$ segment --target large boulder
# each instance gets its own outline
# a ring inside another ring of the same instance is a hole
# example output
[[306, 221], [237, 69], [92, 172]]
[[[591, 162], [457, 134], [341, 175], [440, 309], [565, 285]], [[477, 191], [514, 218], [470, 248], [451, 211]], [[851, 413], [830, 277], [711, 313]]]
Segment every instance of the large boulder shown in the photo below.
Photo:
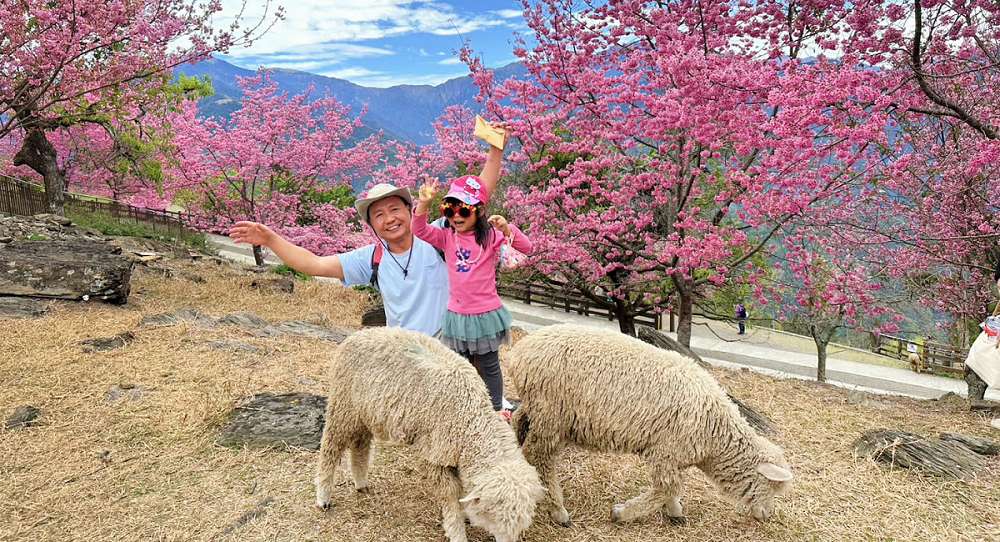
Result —
[[0, 243], [0, 296], [15, 296], [77, 300], [100, 300], [118, 304], [126, 303], [130, 290], [130, 281], [134, 263], [133, 259], [123, 254], [120, 248], [95, 232], [74, 227], [65, 218], [39, 215], [35, 217], [0, 217], [0, 237], [6, 242]]
[[73, 300], [100, 300], [118, 304], [126, 304], [130, 290], [130, 280], [134, 264], [131, 259], [121, 254], [121, 249], [106, 242], [76, 239], [63, 241], [36, 240], [16, 241], [0, 246], [0, 295], [66, 299]]

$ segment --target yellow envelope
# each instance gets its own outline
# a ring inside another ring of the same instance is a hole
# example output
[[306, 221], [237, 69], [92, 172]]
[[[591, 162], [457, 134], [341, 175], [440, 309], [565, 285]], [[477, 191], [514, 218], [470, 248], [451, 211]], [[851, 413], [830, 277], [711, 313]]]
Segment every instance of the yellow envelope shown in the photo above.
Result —
[[492, 128], [481, 116], [477, 115], [475, 121], [474, 135], [479, 138], [482, 139], [491, 145], [501, 150], [504, 148], [504, 130]]

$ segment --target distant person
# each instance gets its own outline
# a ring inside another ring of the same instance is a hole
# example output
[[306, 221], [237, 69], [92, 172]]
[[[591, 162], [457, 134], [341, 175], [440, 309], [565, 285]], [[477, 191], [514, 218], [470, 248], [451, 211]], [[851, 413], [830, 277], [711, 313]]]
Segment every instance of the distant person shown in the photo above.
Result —
[[448, 272], [449, 292], [448, 306], [443, 320], [440, 338], [448, 347], [467, 358], [473, 365], [486, 385], [494, 407], [506, 420], [510, 420], [510, 411], [503, 408], [503, 382], [499, 359], [499, 347], [510, 342], [511, 315], [503, 305], [497, 291], [496, 274], [500, 250], [505, 241], [522, 254], [530, 254], [532, 247], [530, 240], [517, 228], [498, 215], [487, 217], [486, 210], [490, 194], [477, 177], [468, 175], [453, 180], [441, 206], [441, 214], [447, 219], [443, 226], [428, 225], [429, 206], [438, 190], [438, 181], [425, 182], [420, 188], [418, 202], [412, 218], [412, 231], [418, 238], [443, 251]]
[[925, 369], [923, 361], [918, 351], [918, 347], [915, 343], [909, 342], [907, 344], [908, 360], [912, 370], [919, 374], [923, 372]]
[[745, 330], [746, 322], [748, 318], [748, 312], [744, 304], [741, 302], [736, 305], [735, 312], [735, 316], [738, 326], [738, 335], [745, 335]]

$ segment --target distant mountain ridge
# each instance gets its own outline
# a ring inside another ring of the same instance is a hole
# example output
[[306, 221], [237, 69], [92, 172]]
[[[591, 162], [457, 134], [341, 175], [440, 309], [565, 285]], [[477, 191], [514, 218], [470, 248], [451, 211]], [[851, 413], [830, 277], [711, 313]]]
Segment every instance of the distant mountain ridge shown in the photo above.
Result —
[[[366, 129], [365, 134], [381, 130], [390, 138], [424, 144], [433, 142], [433, 123], [450, 105], [464, 105], [474, 111], [482, 110], [475, 100], [478, 92], [470, 76], [456, 78], [437, 85], [403, 85], [386, 88], [365, 87], [345, 80], [294, 70], [272, 68], [271, 76], [280, 89], [294, 95], [303, 93], [312, 84], [314, 97], [330, 95], [349, 107], [357, 115], [366, 105], [368, 110], [363, 119]], [[241, 91], [237, 83], [237, 77], [253, 76], [255, 72], [231, 64], [219, 59], [214, 58], [195, 64], [178, 67], [175, 71], [186, 75], [207, 76], [211, 79], [215, 92], [213, 96], [203, 99], [199, 105], [203, 116], [227, 116], [239, 107]], [[496, 81], [523, 75], [527, 72], [521, 64], [515, 63], [495, 70]]]

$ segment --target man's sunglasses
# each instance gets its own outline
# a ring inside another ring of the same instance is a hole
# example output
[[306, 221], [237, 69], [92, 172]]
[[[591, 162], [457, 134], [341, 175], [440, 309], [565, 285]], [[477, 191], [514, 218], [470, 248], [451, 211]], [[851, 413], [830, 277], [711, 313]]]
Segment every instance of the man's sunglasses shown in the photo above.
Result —
[[469, 218], [475, 212], [476, 206], [463, 203], [450, 203], [446, 202], [441, 205], [440, 210], [442, 215], [449, 219], [453, 218], [456, 214], [463, 218]]

